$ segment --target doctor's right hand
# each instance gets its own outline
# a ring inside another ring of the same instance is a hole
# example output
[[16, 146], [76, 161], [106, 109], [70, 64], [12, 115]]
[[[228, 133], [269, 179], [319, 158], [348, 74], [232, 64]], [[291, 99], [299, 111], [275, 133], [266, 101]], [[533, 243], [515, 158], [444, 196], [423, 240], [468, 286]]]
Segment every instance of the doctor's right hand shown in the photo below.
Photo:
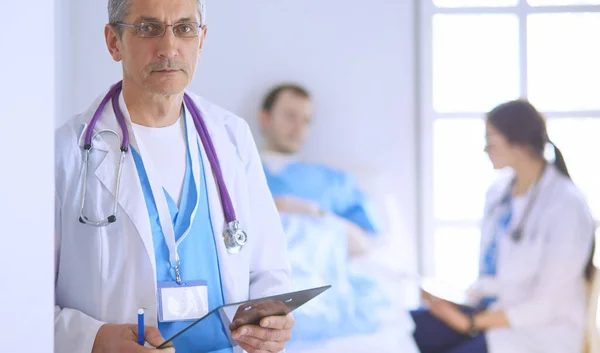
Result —
[[[93, 346], [92, 353], [145, 353], [158, 352], [153, 348], [149, 348], [139, 345], [137, 339], [137, 325], [133, 324], [125, 324], [121, 325], [109, 324], [105, 324], [99, 329]], [[162, 337], [159, 330], [155, 327], [145, 326], [144, 330], [145, 336], [145, 341], [154, 347], [158, 346], [166, 340]], [[175, 348], [171, 346], [157, 351], [163, 353], [175, 353]]]

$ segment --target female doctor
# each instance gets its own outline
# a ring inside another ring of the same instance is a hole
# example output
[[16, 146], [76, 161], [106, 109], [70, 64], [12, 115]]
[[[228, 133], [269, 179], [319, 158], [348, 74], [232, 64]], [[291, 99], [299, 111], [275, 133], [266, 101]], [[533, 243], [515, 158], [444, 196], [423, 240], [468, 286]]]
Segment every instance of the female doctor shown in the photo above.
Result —
[[562, 153], [554, 146], [554, 163], [548, 163], [544, 157], [544, 149], [549, 142], [544, 119], [529, 102], [519, 100], [505, 103], [492, 110], [487, 116], [486, 129], [487, 152], [495, 169], [510, 167], [511, 174], [498, 180], [487, 191], [482, 228], [480, 266], [480, 277], [470, 290], [474, 308], [462, 308], [426, 293], [424, 297], [429, 309], [412, 312], [416, 327], [414, 336], [421, 353], [580, 353], [583, 347], [586, 310], [586, 281], [590, 281], [594, 271], [592, 262], [594, 242], [594, 223], [584, 197], [570, 179]]

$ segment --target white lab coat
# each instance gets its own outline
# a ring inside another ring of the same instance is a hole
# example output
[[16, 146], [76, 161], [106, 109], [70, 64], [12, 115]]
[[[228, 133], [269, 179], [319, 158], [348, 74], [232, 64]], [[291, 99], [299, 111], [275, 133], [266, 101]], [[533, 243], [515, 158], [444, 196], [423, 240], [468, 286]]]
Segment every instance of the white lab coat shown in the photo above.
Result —
[[[553, 165], [548, 165], [540, 180], [538, 196], [524, 224], [522, 239], [518, 244], [505, 235], [498, 243], [497, 277], [493, 278], [483, 278], [473, 287], [479, 294], [498, 295], [498, 300], [493, 306], [504, 310], [510, 323], [510, 328], [492, 329], [486, 333], [489, 353], [581, 353], [585, 326], [586, 294], [583, 272], [591, 252], [594, 227], [593, 219], [583, 196], [576, 186]], [[486, 249], [492, 237], [499, 210], [496, 206], [505, 194], [512, 175], [501, 179], [490, 188], [487, 194], [484, 220], [482, 224], [481, 252]], [[513, 216], [508, 229], [514, 229], [523, 217], [525, 206], [531, 196], [531, 189], [526, 194], [513, 200]]]
[[[84, 137], [84, 130], [105, 92], [88, 109], [59, 128], [56, 135], [56, 239], [55, 318], [55, 353], [90, 353], [99, 327], [104, 323], [137, 323], [137, 308], [146, 307], [146, 324], [157, 326], [157, 288], [155, 255], [149, 218], [137, 171], [131, 153], [126, 154], [121, 181], [117, 222], [107, 227], [98, 228], [78, 222], [82, 192], [81, 173]], [[210, 212], [217, 248], [225, 302], [230, 303], [290, 291], [290, 273], [284, 234], [277, 211], [266, 183], [260, 159], [250, 129], [245, 121], [197, 96], [190, 94], [201, 111], [218, 155], [225, 182], [230, 193], [237, 217], [250, 238], [241, 253], [234, 255], [228, 253], [223, 242], [224, 217], [210, 164], [205, 163]], [[103, 134], [94, 139], [89, 168], [86, 205], [88, 218], [102, 219], [111, 212], [114, 199], [113, 193], [119, 157], [120, 141], [110, 134]], [[110, 129], [122, 136], [110, 102], [98, 121], [95, 131]], [[125, 117], [129, 116], [121, 94], [120, 105]], [[193, 128], [193, 123], [188, 119], [188, 127]], [[203, 161], [208, 160], [203, 148]], [[238, 346], [234, 352], [243, 351]]]

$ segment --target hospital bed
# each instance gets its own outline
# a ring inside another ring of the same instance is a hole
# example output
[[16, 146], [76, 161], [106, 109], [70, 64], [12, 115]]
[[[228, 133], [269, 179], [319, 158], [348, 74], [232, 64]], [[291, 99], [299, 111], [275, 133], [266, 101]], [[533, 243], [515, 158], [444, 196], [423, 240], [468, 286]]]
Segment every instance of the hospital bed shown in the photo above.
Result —
[[[414, 326], [408, 310], [418, 303], [418, 285], [406, 279], [405, 272], [410, 271], [411, 247], [401, 243], [403, 238], [397, 234], [384, 234], [375, 241], [374, 247], [367, 256], [349, 261], [347, 257], [347, 249], [344, 245], [347, 234], [334, 219], [317, 219], [313, 217], [282, 214], [282, 222], [288, 238], [289, 255], [292, 262], [294, 289], [299, 289], [328, 284], [332, 285], [331, 293], [326, 293], [295, 313], [297, 323], [292, 340], [285, 349], [287, 353], [353, 352], [404, 353], [418, 353], [412, 337]], [[320, 331], [336, 331], [330, 336], [319, 337]], [[347, 318], [341, 317], [353, 307], [358, 307]], [[356, 281], [366, 281], [357, 287], [351, 288]], [[400, 229], [395, 225], [389, 225], [389, 229]], [[389, 213], [390, 204], [386, 208]]]
[[[419, 353], [412, 338], [414, 325], [408, 311], [418, 294], [418, 287], [413, 283], [403, 280], [402, 273], [386, 260], [396, 258], [390, 255], [391, 247], [387, 244], [381, 243], [366, 257], [347, 263], [348, 271], [358, 270], [362, 273], [367, 273], [376, 284], [373, 290], [380, 293], [384, 298], [391, 299], [382, 305], [380, 296], [373, 299], [358, 298], [355, 304], [367, 306], [364, 311], [365, 319], [372, 320], [367, 325], [373, 324], [377, 328], [370, 330], [359, 324], [350, 327], [359, 332], [349, 333], [344, 332], [338, 337], [316, 338], [293, 340], [286, 349], [286, 353], [299, 353], [340, 352], [353, 353], [372, 352], [385, 353], [390, 352]], [[334, 242], [323, 242], [320, 249], [311, 248], [314, 258], [307, 258], [313, 265], [318, 257], [322, 257], [325, 249], [334, 247]], [[324, 284], [330, 284], [325, 277], [321, 283], [314, 278], [310, 281], [305, 278], [296, 284], [297, 289]], [[298, 321], [298, 326], [293, 335], [305, 335], [301, 330], [306, 330], [307, 322]], [[331, 293], [338, 296], [337, 300], [346, 303], [349, 299], [343, 290]], [[333, 290], [340, 286], [344, 286], [343, 279], [333, 279]], [[335, 308], [335, 304], [325, 301], [323, 310]], [[318, 323], [314, 323], [316, 331], [321, 328]], [[370, 316], [371, 312], [377, 320]], [[323, 321], [321, 318], [314, 321]], [[367, 307], [372, 306], [372, 311]], [[333, 325], [339, 324], [335, 321]]]
[[286, 348], [286, 353], [359, 353], [366, 352], [389, 353], [419, 353], [410, 335], [400, 333], [396, 330], [390, 328], [374, 334], [353, 336], [345, 338], [334, 339], [310, 344], [292, 344]]

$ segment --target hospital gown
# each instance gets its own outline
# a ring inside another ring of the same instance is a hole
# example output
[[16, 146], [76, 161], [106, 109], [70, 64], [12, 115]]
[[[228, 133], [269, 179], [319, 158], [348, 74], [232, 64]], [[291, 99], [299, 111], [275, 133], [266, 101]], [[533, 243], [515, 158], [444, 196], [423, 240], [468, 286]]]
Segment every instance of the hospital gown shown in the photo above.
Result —
[[[383, 295], [376, 282], [368, 275], [351, 266], [348, 257], [347, 229], [344, 224], [334, 217], [316, 217], [304, 215], [281, 213], [281, 220], [286, 233], [291, 265], [294, 290], [324, 285], [332, 285], [331, 289], [295, 311], [294, 315], [296, 323], [291, 343], [320, 340], [351, 335], [372, 333], [379, 329], [382, 318], [391, 302]], [[265, 168], [268, 184], [274, 197], [283, 196], [292, 196], [318, 204], [325, 211], [330, 212], [354, 222], [371, 234], [376, 234], [379, 228], [370, 203], [358, 188], [352, 177], [339, 171], [319, 165], [295, 161], [276, 171], [265, 163]]]
[[292, 161], [283, 168], [275, 172], [270, 168], [268, 163], [265, 164], [265, 172], [270, 190], [275, 198], [282, 196], [292, 196], [315, 203], [324, 211], [333, 213], [356, 224], [371, 234], [376, 234], [380, 228], [372, 204], [359, 189], [354, 179], [346, 173], [322, 165], [298, 161]]

